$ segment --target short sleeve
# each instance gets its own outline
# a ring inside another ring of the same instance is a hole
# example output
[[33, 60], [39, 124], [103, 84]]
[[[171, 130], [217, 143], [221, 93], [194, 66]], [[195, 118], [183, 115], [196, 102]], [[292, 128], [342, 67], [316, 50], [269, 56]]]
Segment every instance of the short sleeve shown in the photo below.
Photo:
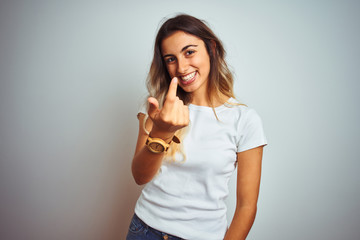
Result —
[[147, 112], [147, 101], [146, 99], [142, 99], [142, 100], [138, 105], [138, 114], [141, 113], [145, 114], [146, 116]]
[[255, 110], [250, 108], [246, 108], [246, 110], [242, 112], [240, 121], [239, 122], [238, 133], [237, 152], [242, 152], [254, 148], [261, 146], [267, 145], [267, 142], [263, 127], [263, 125], [260, 117]]

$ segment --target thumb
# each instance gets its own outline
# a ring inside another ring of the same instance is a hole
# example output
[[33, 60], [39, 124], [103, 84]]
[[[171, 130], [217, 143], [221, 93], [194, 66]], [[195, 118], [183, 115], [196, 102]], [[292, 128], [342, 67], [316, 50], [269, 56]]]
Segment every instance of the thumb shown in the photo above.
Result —
[[160, 110], [159, 109], [159, 104], [156, 98], [152, 97], [149, 97], [148, 100], [149, 105], [148, 114], [152, 120], [153, 119], [154, 119], [156, 115]]

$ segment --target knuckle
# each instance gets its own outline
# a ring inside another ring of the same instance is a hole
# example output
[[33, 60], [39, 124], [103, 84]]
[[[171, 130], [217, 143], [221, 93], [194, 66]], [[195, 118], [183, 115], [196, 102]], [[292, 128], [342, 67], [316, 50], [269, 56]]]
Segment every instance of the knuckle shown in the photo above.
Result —
[[190, 125], [189, 124], [189, 120], [185, 120], [183, 125], [186, 126]]
[[167, 117], [167, 115], [163, 112], [162, 111], [159, 115], [160, 120], [164, 122], [166, 121]]
[[174, 103], [176, 99], [172, 97], [168, 96], [167, 96], [165, 101], [169, 103]]
[[177, 120], [173, 119], [172, 118], [171, 123], [173, 126], [178, 126], [179, 124], [179, 122]]

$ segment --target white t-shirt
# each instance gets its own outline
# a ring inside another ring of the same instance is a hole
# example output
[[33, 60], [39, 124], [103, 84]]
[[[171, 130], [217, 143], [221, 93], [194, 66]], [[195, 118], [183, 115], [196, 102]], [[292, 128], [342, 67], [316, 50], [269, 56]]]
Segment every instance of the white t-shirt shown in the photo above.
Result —
[[[257, 113], [252, 109], [242, 105], [221, 105], [215, 109], [219, 120], [217, 120], [212, 108], [189, 104], [190, 122], [189, 129], [182, 142], [187, 159], [183, 161], [181, 154], [176, 155], [176, 161], [164, 161], [158, 174], [144, 187], [135, 207], [135, 213], [148, 225], [160, 231], [186, 239], [197, 240], [216, 240], [223, 239], [227, 229], [226, 206], [224, 201], [228, 194], [228, 181], [236, 167], [236, 153], [267, 144], [261, 120]], [[229, 101], [235, 102], [234, 98]], [[142, 112], [146, 113], [143, 108]]]

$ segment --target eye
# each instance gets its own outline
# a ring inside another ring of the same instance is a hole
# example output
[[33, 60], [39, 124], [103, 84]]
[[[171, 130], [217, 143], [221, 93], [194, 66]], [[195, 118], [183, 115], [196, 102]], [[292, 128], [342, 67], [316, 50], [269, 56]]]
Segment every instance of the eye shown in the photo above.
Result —
[[188, 56], [193, 54], [194, 53], [196, 52], [193, 50], [189, 50], [187, 51], [186, 51], [185, 55]]
[[175, 61], [175, 57], [168, 57], [170, 58], [166, 58], [165, 61], [167, 63], [171, 63]]

